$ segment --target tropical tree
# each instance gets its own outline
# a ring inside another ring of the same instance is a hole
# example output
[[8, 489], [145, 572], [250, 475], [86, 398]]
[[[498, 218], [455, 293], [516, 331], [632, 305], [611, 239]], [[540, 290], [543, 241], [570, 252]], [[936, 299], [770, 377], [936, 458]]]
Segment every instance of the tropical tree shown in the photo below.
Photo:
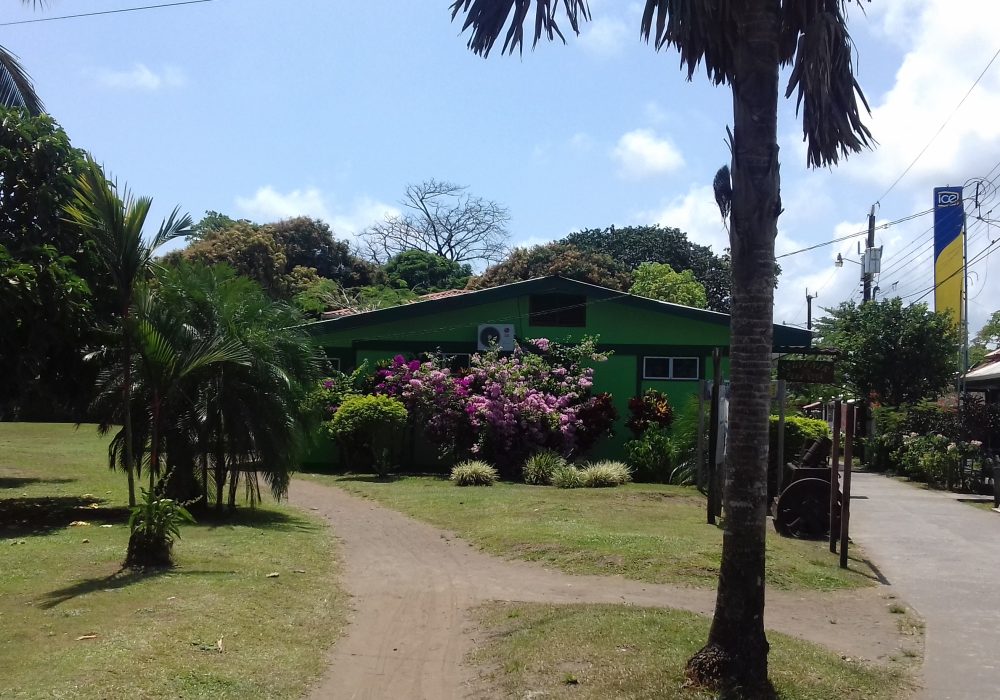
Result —
[[632, 281], [630, 271], [609, 255], [581, 249], [571, 244], [560, 242], [554, 242], [525, 248], [514, 248], [504, 260], [486, 269], [482, 275], [471, 278], [467, 286], [472, 289], [484, 289], [514, 282], [552, 275], [557, 275], [618, 290], [627, 290]]
[[[733, 276], [732, 283], [730, 436], [728, 442], [724, 499], [726, 522], [716, 607], [707, 644], [689, 661], [687, 672], [693, 682], [719, 688], [724, 695], [762, 696], [768, 687], [767, 658], [769, 647], [764, 631], [765, 540], [770, 358], [773, 337], [774, 243], [780, 211], [777, 117], [780, 66], [792, 64], [786, 95], [798, 90], [798, 103], [802, 108], [808, 165], [830, 165], [870, 144], [870, 134], [859, 118], [858, 98], [865, 102], [852, 72], [852, 48], [843, 12], [851, 0], [746, 0], [738, 3], [701, 0], [645, 0], [639, 33], [657, 48], [676, 47], [689, 79], [702, 62], [712, 83], [729, 85], [733, 98], [733, 128], [730, 141], [731, 163], [715, 176], [716, 199], [724, 216], [731, 213], [730, 234]], [[523, 47], [525, 22], [531, 13], [531, 0], [453, 0], [452, 18], [464, 13], [463, 30], [472, 29], [467, 47], [486, 58], [501, 35], [505, 36], [501, 52], [514, 53]], [[561, 6], [574, 32], [591, 16], [586, 0], [535, 0], [534, 40], [564, 38], [556, 19]]]
[[691, 270], [676, 271], [667, 263], [642, 263], [635, 272], [635, 281], [629, 290], [632, 294], [697, 308], [705, 308], [707, 304], [707, 295], [704, 287], [695, 277]]
[[397, 254], [388, 260], [384, 267], [390, 283], [404, 282], [409, 289], [422, 293], [461, 288], [465, 286], [473, 272], [469, 264], [460, 264], [439, 255], [416, 249], [411, 249]]
[[704, 286], [707, 297], [707, 308], [729, 314], [731, 291], [731, 267], [728, 252], [717, 256], [709, 246], [699, 245], [688, 240], [687, 234], [675, 228], [653, 225], [649, 226], [612, 226], [602, 229], [587, 229], [572, 233], [562, 240], [582, 250], [606, 254], [629, 270], [635, 270], [644, 262], [662, 263], [670, 265], [675, 271], [691, 270], [698, 281]]
[[[18, 107], [26, 109], [30, 114], [37, 115], [44, 112], [44, 105], [35, 90], [31, 80], [16, 56], [4, 47], [0, 45], [0, 104], [4, 107]], [[22, 4], [36, 6], [41, 5], [41, 0], [22, 0]]]
[[121, 392], [123, 445], [122, 466], [127, 475], [130, 507], [135, 505], [135, 470], [132, 410], [132, 376], [135, 345], [131, 317], [137, 286], [151, 274], [156, 250], [171, 239], [185, 235], [191, 224], [191, 218], [176, 207], [148, 241], [144, 236], [144, 227], [152, 202], [150, 197], [135, 197], [126, 185], [119, 188], [116, 180], [109, 180], [98, 163], [88, 156], [77, 179], [72, 201], [66, 208], [66, 216], [89, 234], [98, 257], [113, 287], [118, 317], [118, 340], [122, 370]]
[[993, 312], [971, 342], [969, 350], [969, 366], [974, 367], [983, 361], [987, 354], [1000, 348], [1000, 310]]

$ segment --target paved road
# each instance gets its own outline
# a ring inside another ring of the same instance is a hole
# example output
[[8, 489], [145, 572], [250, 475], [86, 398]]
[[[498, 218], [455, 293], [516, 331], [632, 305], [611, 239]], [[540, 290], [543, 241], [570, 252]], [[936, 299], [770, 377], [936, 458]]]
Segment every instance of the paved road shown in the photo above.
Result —
[[1000, 697], [1000, 514], [959, 502], [954, 495], [924, 490], [880, 475], [854, 474], [852, 484], [851, 539], [860, 543], [901, 598], [910, 604], [926, 621], [926, 657], [923, 676], [925, 689], [921, 697], [930, 700], [983, 700]]

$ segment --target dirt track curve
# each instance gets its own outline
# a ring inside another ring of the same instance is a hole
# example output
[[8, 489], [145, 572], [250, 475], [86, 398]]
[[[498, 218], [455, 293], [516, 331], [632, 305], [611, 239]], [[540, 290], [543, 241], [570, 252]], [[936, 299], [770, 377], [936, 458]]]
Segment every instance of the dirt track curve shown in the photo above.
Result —
[[[532, 563], [506, 560], [480, 551], [450, 534], [342, 490], [295, 479], [290, 488], [290, 503], [324, 517], [341, 543], [343, 563], [342, 584], [353, 600], [345, 635], [331, 650], [328, 669], [309, 697], [318, 699], [353, 700], [447, 700], [467, 697], [474, 692], [475, 671], [463, 665], [463, 658], [474, 645], [477, 632], [468, 611], [487, 600], [557, 603], [617, 603], [676, 608], [710, 615], [714, 605], [714, 591], [649, 584], [614, 577], [568, 575]], [[852, 657], [879, 661], [899, 652], [900, 638], [894, 617], [888, 614], [883, 590], [874, 588], [829, 594], [768, 591], [767, 627], [817, 643]]]

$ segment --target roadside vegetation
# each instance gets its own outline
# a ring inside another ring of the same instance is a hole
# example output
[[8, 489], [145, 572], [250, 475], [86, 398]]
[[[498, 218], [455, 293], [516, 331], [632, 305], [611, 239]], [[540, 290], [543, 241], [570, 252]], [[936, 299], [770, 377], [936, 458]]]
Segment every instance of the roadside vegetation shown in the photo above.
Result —
[[107, 469], [107, 438], [98, 437], [92, 425], [0, 423], [0, 605], [0, 669], [0, 698], [299, 698], [324, 667], [325, 653], [339, 634], [346, 602], [335, 589], [336, 561], [331, 539], [322, 524], [280, 504], [239, 509], [234, 515], [185, 526], [173, 550], [177, 568], [135, 572], [120, 569], [129, 534], [126, 484], [121, 475]]
[[[305, 475], [309, 478], [376, 500], [389, 507], [448, 530], [494, 554], [544, 563], [570, 573], [620, 575], [634, 580], [705, 587], [717, 585], [722, 529], [705, 524], [705, 500], [694, 488], [652, 484], [626, 484], [613, 489], [560, 489], [499, 482], [489, 489], [456, 489], [448, 479], [435, 477], [407, 477], [386, 481], [364, 476]], [[876, 577], [862, 560], [852, 560], [850, 570], [840, 570], [824, 543], [783, 538], [769, 531], [767, 585], [787, 590], [832, 590], [872, 585]]]

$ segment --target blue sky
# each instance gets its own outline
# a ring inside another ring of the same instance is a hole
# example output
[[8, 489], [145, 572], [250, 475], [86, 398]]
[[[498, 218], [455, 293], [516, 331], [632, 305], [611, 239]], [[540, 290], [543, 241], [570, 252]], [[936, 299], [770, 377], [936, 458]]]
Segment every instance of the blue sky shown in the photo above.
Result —
[[[208, 209], [265, 222], [302, 213], [325, 219], [346, 239], [397, 206], [406, 184], [432, 178], [451, 180], [510, 208], [513, 243], [540, 243], [582, 228], [658, 223], [686, 230], [691, 238], [721, 251], [727, 240], [709, 187], [716, 169], [728, 160], [724, 127], [732, 122], [729, 90], [713, 87], [699, 73], [688, 83], [673, 51], [657, 53], [638, 39], [640, 2], [590, 0], [594, 20], [566, 44], [543, 44], [519, 57], [475, 58], [449, 17], [448, 1], [351, 3], [322, 0], [214, 0], [184, 7], [0, 27], [0, 42], [22, 58], [49, 110], [78, 146], [91, 151], [113, 174], [154, 199], [157, 219], [178, 203], [197, 218]], [[1000, 59], [956, 112], [955, 107], [999, 47], [1000, 5], [990, 0], [964, 0], [958, 13], [948, 0], [880, 0], [850, 13], [859, 77], [875, 113], [868, 121], [880, 145], [834, 169], [808, 171], [793, 102], [783, 103], [780, 121], [784, 213], [776, 248], [785, 253], [864, 229], [869, 207], [877, 201], [880, 224], [931, 208], [931, 188], [989, 174], [1000, 158]], [[805, 323], [805, 290], [819, 291], [816, 307], [831, 306], [858, 293], [858, 267], [833, 267], [837, 253], [856, 259], [856, 239], [785, 258], [774, 312], [777, 322]], [[928, 248], [930, 215], [878, 231], [877, 242], [884, 245], [882, 292], [910, 295], [932, 285]], [[976, 262], [970, 282], [970, 321], [973, 333], [1000, 303], [997, 254]], [[147, 4], [126, 0], [49, 0], [41, 10], [4, 2], [0, 23]], [[1000, 233], [980, 224], [969, 229], [972, 256]], [[951, 121], [898, 185], [887, 190], [951, 114]]]

